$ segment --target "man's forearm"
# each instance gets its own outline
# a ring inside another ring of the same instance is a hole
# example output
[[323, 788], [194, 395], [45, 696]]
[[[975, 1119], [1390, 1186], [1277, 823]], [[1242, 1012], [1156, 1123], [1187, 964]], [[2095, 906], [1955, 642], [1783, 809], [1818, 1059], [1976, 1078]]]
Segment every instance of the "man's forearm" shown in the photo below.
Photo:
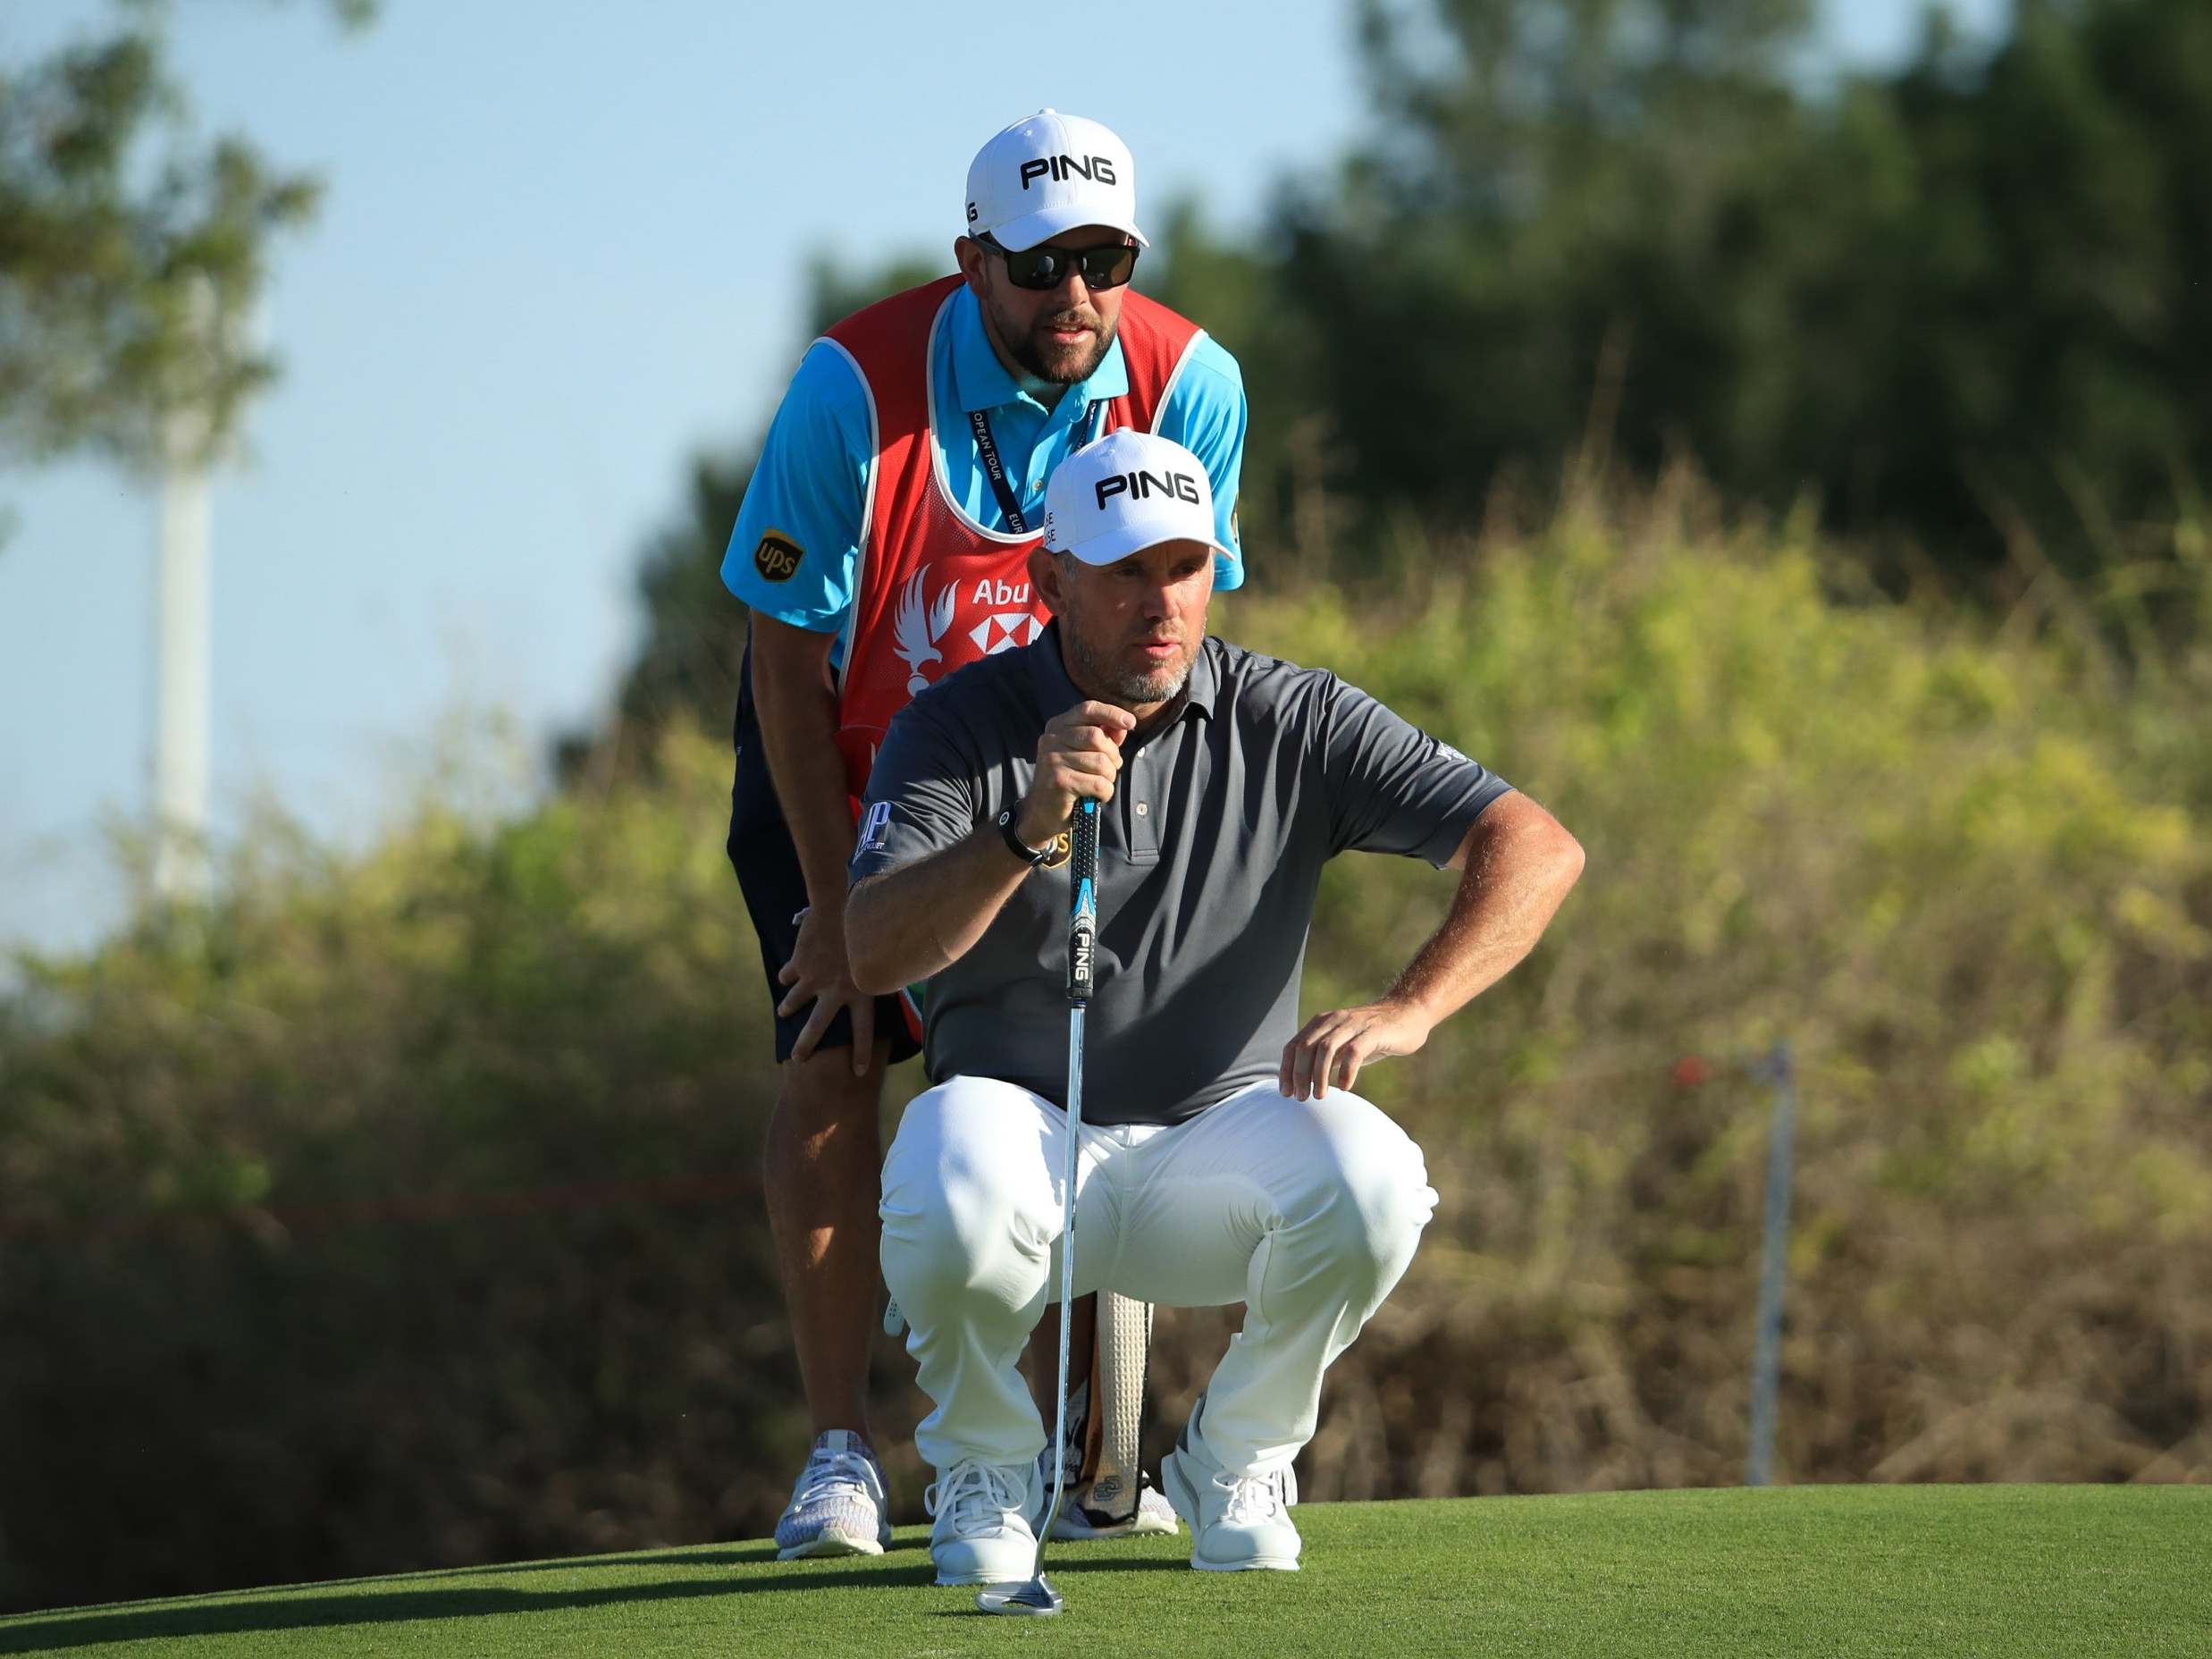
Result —
[[800, 862], [810, 905], [827, 909], [843, 905], [854, 833], [843, 757], [837, 745], [838, 713], [837, 696], [826, 672], [830, 637], [756, 615], [753, 622], [753, 693], [757, 719], [777, 796]]
[[995, 826], [988, 825], [941, 852], [859, 881], [848, 895], [845, 914], [848, 953], [854, 981], [862, 990], [882, 995], [929, 977], [958, 959], [974, 945], [1029, 873], [1029, 868], [1013, 856]]
[[1584, 867], [1581, 846], [1543, 809], [1518, 794], [1501, 796], [1476, 821], [1460, 851], [1465, 864], [1449, 915], [1391, 988], [1390, 998], [1419, 1010], [1433, 1026], [1510, 973], [1534, 947]]

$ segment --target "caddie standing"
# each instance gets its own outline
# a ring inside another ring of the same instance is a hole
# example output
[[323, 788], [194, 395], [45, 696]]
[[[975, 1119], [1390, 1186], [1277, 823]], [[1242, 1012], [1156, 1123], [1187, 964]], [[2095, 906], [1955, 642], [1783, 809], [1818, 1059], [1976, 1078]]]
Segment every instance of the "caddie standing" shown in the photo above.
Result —
[[1059, 461], [1106, 432], [1131, 428], [1176, 440], [1199, 458], [1216, 501], [1215, 587], [1241, 585], [1233, 511], [1248, 414], [1236, 362], [1195, 324], [1127, 286], [1146, 241], [1136, 223], [1133, 160], [1118, 137], [1097, 122], [1046, 110], [996, 134], [971, 164], [956, 274], [893, 296], [836, 324], [806, 353], [772, 422], [721, 567], [725, 584], [752, 611], [734, 733], [736, 756], [728, 851], [758, 936], [776, 1017], [778, 1096], [767, 1134], [766, 1191], [803, 1385], [817, 1438], [776, 1534], [781, 1557], [879, 1553], [890, 1536], [883, 1473], [867, 1436], [868, 1347], [879, 1308], [879, 1085], [885, 1065], [918, 1053], [921, 1025], [912, 994], [871, 997], [854, 989], [845, 952], [845, 894], [859, 802], [886, 728], [913, 695], [971, 661], [1036, 641], [1048, 617], [1026, 568], [1043, 526], [1045, 482]]

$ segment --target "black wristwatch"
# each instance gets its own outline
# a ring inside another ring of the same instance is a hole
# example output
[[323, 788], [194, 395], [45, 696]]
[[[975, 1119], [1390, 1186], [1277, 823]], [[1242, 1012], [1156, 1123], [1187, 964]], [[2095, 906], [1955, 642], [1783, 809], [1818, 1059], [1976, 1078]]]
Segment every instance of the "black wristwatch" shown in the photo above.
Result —
[[1044, 848], [1033, 848], [1022, 840], [1016, 832], [1014, 810], [1009, 809], [1000, 813], [996, 821], [1006, 846], [1026, 864], [1034, 867], [1044, 864], [1055, 849], [1049, 841]]

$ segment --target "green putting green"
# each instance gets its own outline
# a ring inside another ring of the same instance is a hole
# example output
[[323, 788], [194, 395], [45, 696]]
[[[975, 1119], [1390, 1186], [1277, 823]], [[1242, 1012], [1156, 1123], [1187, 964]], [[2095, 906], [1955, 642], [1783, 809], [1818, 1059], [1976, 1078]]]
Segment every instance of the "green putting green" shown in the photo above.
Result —
[[1115, 1658], [1382, 1655], [2212, 1655], [2212, 1491], [2191, 1487], [1887, 1486], [1638, 1493], [1300, 1507], [1307, 1566], [1299, 1574], [1206, 1575], [1187, 1571], [1188, 1538], [1056, 1546], [1048, 1570], [1068, 1601], [1058, 1620], [995, 1619], [973, 1613], [971, 1593], [932, 1587], [923, 1528], [904, 1528], [886, 1556], [785, 1564], [762, 1543], [710, 1545], [35, 1613], [0, 1620], [0, 1654], [129, 1652], [137, 1659], [290, 1655], [450, 1656], [803, 1655], [814, 1659], [987, 1654], [1076, 1642]]

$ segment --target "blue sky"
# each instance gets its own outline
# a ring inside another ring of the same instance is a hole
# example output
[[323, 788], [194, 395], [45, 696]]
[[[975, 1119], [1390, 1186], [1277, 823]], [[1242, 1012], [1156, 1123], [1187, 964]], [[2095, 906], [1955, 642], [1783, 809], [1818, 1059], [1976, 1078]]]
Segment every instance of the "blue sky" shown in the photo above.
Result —
[[[757, 433], [795, 360], [808, 257], [950, 248], [968, 157], [990, 131], [1043, 105], [1106, 120], [1138, 157], [1140, 203], [1193, 194], [1218, 227], [1251, 223], [1278, 177], [1323, 166], [1359, 131], [1363, 110], [1342, 0], [1196, 4], [1131, 0], [1068, 27], [1030, 13], [887, 4], [772, 7], [684, 0], [627, 8], [569, 0], [389, 0], [373, 30], [341, 35], [315, 1], [176, 0], [177, 56], [203, 131], [240, 129], [281, 163], [320, 170], [329, 189], [318, 223], [282, 248], [265, 324], [286, 372], [248, 421], [249, 458], [214, 490], [214, 802], [218, 833], [269, 798], [322, 836], [357, 843], [437, 770], [454, 716], [503, 720], [526, 757], [601, 703], [635, 635], [629, 577], [642, 540], [678, 506], [687, 457]], [[143, 813], [151, 741], [153, 501], [142, 486], [104, 465], [0, 473], [13, 526], [0, 564], [0, 941], [67, 949], [114, 925], [124, 899], [104, 829]], [[1839, 55], [1866, 62], [1902, 51], [1915, 29], [1913, 0], [1829, 0], [1827, 36]], [[106, 19], [99, 0], [50, 0], [0, 14], [0, 55], [17, 63]], [[1991, 28], [2006, 0], [1954, 4], [1969, 27]]]

